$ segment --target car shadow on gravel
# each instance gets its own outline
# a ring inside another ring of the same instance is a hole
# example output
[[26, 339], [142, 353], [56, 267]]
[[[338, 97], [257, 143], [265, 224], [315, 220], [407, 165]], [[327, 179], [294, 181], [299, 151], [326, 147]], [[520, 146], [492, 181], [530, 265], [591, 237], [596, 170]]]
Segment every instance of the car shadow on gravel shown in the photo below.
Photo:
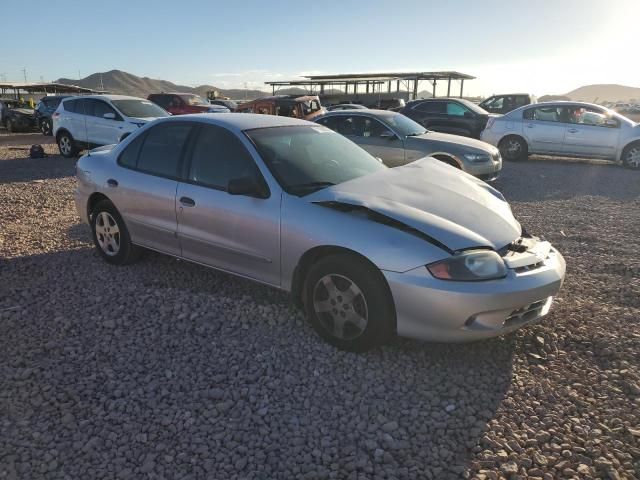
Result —
[[[196, 478], [230, 478], [234, 473], [253, 474], [252, 478], [299, 478], [312, 471], [310, 478], [323, 478], [336, 467], [342, 479], [357, 471], [366, 476], [380, 471], [397, 478], [448, 478], [462, 474], [511, 385], [515, 340], [513, 336], [465, 345], [437, 344], [402, 339], [365, 354], [341, 352], [323, 342], [291, 305], [286, 294], [252, 282], [150, 252], [138, 264], [118, 268], [104, 263], [92, 247], [7, 259], [2, 267], [7, 279], [0, 304], [0, 363], [6, 367], [2, 393], [4, 430], [2, 443], [31, 445], [33, 462], [22, 464], [24, 478], [33, 477], [40, 465], [46, 438], [54, 448], [57, 465], [76, 479], [87, 468], [124, 463], [135, 478], [152, 471], [172, 479], [189, 474]], [[33, 443], [34, 431], [42, 443]]]
[[31, 182], [35, 180], [45, 180], [56, 179], [75, 176], [75, 171], [76, 159], [72, 158], [68, 159], [58, 155], [51, 155], [41, 159], [32, 159], [28, 157], [28, 149], [24, 154], [24, 158], [16, 158], [5, 160], [0, 160], [0, 184], [6, 184], [16, 182]]
[[492, 185], [504, 194], [508, 201], [523, 202], [533, 202], [549, 200], [565, 200], [583, 196], [600, 196], [615, 200], [631, 200], [640, 198], [640, 172], [627, 169], [620, 166], [609, 164], [589, 164], [574, 162], [565, 162], [553, 160], [530, 160], [526, 162], [505, 162], [500, 176]]

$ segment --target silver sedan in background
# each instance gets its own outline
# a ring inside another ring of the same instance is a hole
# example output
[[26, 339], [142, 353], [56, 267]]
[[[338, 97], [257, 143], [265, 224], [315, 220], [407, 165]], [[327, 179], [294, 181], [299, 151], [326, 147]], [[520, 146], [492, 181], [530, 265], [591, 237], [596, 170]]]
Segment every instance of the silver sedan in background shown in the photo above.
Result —
[[118, 144], [94, 150], [78, 160], [76, 206], [82, 220], [90, 224], [96, 249], [105, 261], [121, 266], [135, 260], [144, 247], [248, 278], [291, 292], [320, 336], [339, 348], [360, 352], [386, 341], [396, 334], [439, 341], [470, 341], [503, 334], [546, 315], [565, 275], [564, 259], [549, 243], [524, 233], [501, 194], [485, 183], [429, 157], [391, 170], [343, 136], [315, 123], [278, 116], [228, 113], [169, 117], [149, 123]]
[[482, 140], [497, 146], [506, 160], [526, 160], [529, 154], [539, 154], [570, 157], [597, 158], [615, 161], [631, 169], [640, 170], [640, 125], [610, 109], [590, 103], [560, 101], [558, 102], [545, 102], [527, 106], [514, 110], [503, 116], [490, 118], [485, 129], [481, 135]]
[[401, 114], [391, 111], [371, 109], [367, 110], [330, 112], [313, 120], [341, 134], [357, 144], [374, 156], [380, 158], [387, 166], [394, 167], [406, 164], [423, 157], [430, 156], [462, 170], [481, 179], [489, 181], [498, 177], [502, 167], [502, 159], [499, 151], [496, 147], [475, 139], [427, 130], [416, 122]]

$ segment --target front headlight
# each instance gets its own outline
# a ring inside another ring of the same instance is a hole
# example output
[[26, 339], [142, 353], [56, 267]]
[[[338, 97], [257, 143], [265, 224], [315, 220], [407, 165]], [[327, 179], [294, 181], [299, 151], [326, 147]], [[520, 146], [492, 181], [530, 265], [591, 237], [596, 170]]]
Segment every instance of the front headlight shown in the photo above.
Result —
[[471, 162], [476, 163], [478, 163], [487, 162], [491, 160], [491, 156], [489, 154], [483, 153], [465, 153], [467, 154], [463, 154], [464, 158]]
[[502, 258], [495, 251], [487, 250], [471, 250], [458, 253], [446, 259], [425, 266], [434, 277], [442, 280], [463, 281], [475, 281], [490, 280], [504, 278], [507, 273], [507, 269]]

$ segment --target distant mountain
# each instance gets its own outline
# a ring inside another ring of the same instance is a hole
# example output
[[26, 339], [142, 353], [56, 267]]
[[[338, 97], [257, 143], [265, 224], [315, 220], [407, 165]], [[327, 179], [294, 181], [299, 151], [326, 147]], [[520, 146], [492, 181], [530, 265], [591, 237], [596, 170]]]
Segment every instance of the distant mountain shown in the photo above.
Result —
[[640, 101], [640, 88], [633, 87], [614, 84], [595, 84], [580, 87], [564, 95], [574, 101], [597, 102], [599, 103], [604, 101], [619, 102]]
[[110, 93], [128, 95], [146, 98], [150, 93], [169, 92], [195, 93], [206, 98], [206, 91], [217, 90], [221, 95], [236, 99], [252, 99], [267, 95], [269, 93], [258, 90], [232, 89], [221, 89], [211, 85], [203, 85], [196, 87], [181, 86], [165, 80], [152, 79], [147, 77], [141, 77], [119, 70], [112, 70], [107, 72], [94, 73], [80, 80], [64, 78], [57, 79], [54, 83], [72, 84], [96, 90], [105, 90]]

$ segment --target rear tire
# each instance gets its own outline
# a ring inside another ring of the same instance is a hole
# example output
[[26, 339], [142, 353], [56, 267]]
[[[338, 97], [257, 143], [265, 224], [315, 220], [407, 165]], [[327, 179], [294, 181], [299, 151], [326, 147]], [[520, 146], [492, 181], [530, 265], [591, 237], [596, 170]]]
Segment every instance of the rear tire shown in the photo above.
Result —
[[635, 142], [625, 147], [621, 157], [624, 167], [634, 170], [640, 170], [640, 142]]
[[40, 125], [40, 130], [42, 134], [46, 136], [50, 136], [52, 133], [52, 128], [51, 121], [45, 118], [46, 119], [41, 120]]
[[96, 205], [91, 213], [91, 228], [93, 240], [97, 250], [103, 259], [109, 263], [116, 265], [125, 265], [135, 262], [140, 256], [141, 252], [141, 248], [132, 243], [128, 230], [121, 216], [113, 204], [107, 200], [102, 200]]
[[321, 259], [311, 267], [306, 279], [304, 289], [304, 301], [306, 313], [313, 327], [322, 338], [339, 349], [354, 352], [363, 352], [382, 344], [395, 336], [395, 308], [383, 276], [377, 268], [365, 261], [349, 254], [334, 254]]
[[521, 137], [512, 135], [504, 138], [500, 141], [498, 147], [500, 151], [502, 158], [508, 161], [517, 161], [526, 160], [528, 157], [528, 146], [525, 140]]
[[71, 158], [76, 156], [78, 152], [75, 142], [73, 138], [69, 133], [65, 131], [58, 135], [57, 141], [60, 153], [63, 157], [67, 158]]

